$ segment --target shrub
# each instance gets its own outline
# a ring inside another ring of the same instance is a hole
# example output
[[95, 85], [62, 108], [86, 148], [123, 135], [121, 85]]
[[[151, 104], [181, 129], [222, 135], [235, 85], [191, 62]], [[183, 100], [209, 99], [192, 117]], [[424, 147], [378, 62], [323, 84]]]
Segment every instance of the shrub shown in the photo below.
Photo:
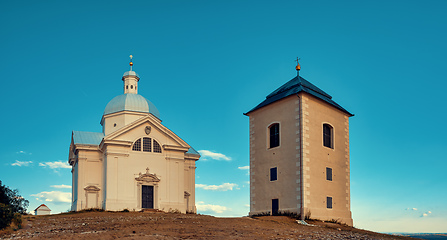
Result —
[[14, 216], [14, 214], [10, 206], [6, 205], [7, 204], [0, 203], [0, 229], [6, 228], [11, 222]]
[[341, 223], [340, 219], [333, 219], [324, 221], [325, 222], [333, 223], [340, 224], [341, 224]]
[[18, 228], [16, 229], [21, 229], [22, 227], [22, 215], [19, 213], [15, 213], [13, 216], [12, 220], [12, 224], [13, 224]]
[[22, 213], [20, 214], [26, 213], [26, 210], [29, 204], [28, 200], [25, 200], [21, 195], [20, 197], [19, 192], [17, 189], [13, 190], [10, 189], [6, 186], [2, 185], [2, 183], [0, 180], [0, 203], [4, 204], [10, 207], [13, 213]]
[[84, 209], [79, 211], [77, 211], [81, 213], [82, 212], [104, 212], [104, 209], [98, 208], [87, 208], [89, 209]]
[[263, 212], [251, 215], [250, 217], [253, 217], [251, 218], [255, 217], [266, 216], [270, 216], [271, 215], [270, 211], [266, 211], [268, 212]]
[[7, 186], [3, 185], [0, 180], [0, 229], [6, 228], [10, 223], [14, 220], [17, 226], [21, 228], [21, 214], [26, 214], [26, 210], [29, 204], [28, 200], [25, 200], [19, 193], [17, 189], [13, 190], [9, 189]]

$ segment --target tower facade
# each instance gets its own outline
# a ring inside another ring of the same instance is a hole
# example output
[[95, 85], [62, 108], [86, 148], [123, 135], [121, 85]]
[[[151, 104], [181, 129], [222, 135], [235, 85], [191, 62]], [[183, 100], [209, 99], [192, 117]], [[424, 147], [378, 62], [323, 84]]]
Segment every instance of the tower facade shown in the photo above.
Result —
[[350, 169], [349, 146], [349, 118], [353, 115], [332, 100], [331, 96], [303, 78], [298, 75], [268, 95], [264, 101], [245, 114], [249, 117], [250, 145], [250, 215], [263, 214], [269, 213], [273, 215], [289, 212], [299, 214], [303, 217], [308, 217], [323, 220], [336, 220], [352, 226], [353, 224], [350, 207]]
[[72, 166], [72, 210], [77, 211], [90, 208], [100, 208], [106, 210], [118, 211], [123, 209], [134, 210], [148, 209], [173, 210], [184, 212], [196, 212], [195, 203], [195, 163], [200, 157], [199, 153], [173, 132], [162, 124], [159, 111], [152, 102], [138, 94], [138, 82], [141, 78], [131, 69], [122, 76], [124, 93], [113, 98], [107, 105], [101, 118], [102, 132], [89, 132], [73, 131], [68, 163]]

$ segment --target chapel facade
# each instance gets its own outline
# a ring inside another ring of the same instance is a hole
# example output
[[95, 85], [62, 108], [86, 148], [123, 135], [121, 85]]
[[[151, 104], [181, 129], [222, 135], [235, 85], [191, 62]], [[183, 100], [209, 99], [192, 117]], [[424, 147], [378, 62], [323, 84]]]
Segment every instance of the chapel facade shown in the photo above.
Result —
[[[250, 153], [250, 215], [265, 214], [297, 213], [303, 220], [307, 217], [323, 220], [337, 220], [348, 225], [353, 226], [350, 205], [350, 168], [349, 145], [349, 119], [352, 114], [332, 100], [331, 96], [297, 74], [298, 75], [268, 95], [264, 101], [245, 114], [249, 117]], [[298, 63], [297, 72], [299, 73], [300, 67]]]
[[91, 132], [73, 131], [71, 141], [68, 161], [72, 168], [72, 211], [78, 211], [83, 209], [96, 208], [114, 211], [127, 210], [157, 209], [166, 211], [177, 210], [184, 213], [189, 212], [196, 212], [195, 201], [195, 163], [200, 157], [199, 153], [173, 132], [162, 124], [158, 110], [149, 100], [138, 94], [138, 83], [140, 79], [137, 73], [132, 71], [132, 60], [130, 66], [130, 71], [125, 72], [122, 78], [124, 85], [124, 94], [116, 96], [107, 105], [101, 118], [102, 132]]

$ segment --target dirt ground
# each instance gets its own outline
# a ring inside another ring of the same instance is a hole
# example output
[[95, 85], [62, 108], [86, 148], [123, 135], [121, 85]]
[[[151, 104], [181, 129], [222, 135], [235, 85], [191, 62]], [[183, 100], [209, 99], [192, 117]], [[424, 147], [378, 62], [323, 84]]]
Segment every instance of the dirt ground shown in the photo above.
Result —
[[23, 217], [23, 228], [16, 231], [11, 230], [0, 232], [0, 239], [21, 239], [25, 238], [44, 239], [113, 239], [117, 238], [132, 239], [414, 239], [406, 237], [394, 236], [370, 232], [332, 223], [325, 223], [317, 221], [307, 221], [311, 226], [299, 224], [292, 218], [281, 216], [268, 216], [253, 218], [244, 217], [236, 218], [219, 218], [206, 215], [185, 214], [156, 212], [84, 212], [82, 213], [71, 213], [43, 216], [36, 216], [28, 215]]

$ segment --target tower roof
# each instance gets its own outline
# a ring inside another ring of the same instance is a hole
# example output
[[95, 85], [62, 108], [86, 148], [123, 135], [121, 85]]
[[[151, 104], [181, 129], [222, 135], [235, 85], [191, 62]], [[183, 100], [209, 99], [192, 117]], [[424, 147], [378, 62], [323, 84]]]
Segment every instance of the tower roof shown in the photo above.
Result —
[[301, 92], [305, 92], [315, 97], [328, 103], [334, 107], [344, 112], [350, 116], [355, 116], [349, 112], [334, 101], [333, 101], [331, 96], [322, 90], [300, 76], [297, 76], [292, 79], [268, 95], [265, 100], [252, 109], [246, 113], [243, 113], [246, 115], [254, 111], [270, 104], [277, 101], [292, 95], [297, 94]]
[[104, 115], [124, 111], [130, 111], [146, 113], [150, 113], [156, 117], [160, 119], [160, 114], [158, 110], [153, 103], [148, 100], [139, 94], [134, 94], [131, 93], [119, 95], [112, 99], [107, 105], [104, 111]]

